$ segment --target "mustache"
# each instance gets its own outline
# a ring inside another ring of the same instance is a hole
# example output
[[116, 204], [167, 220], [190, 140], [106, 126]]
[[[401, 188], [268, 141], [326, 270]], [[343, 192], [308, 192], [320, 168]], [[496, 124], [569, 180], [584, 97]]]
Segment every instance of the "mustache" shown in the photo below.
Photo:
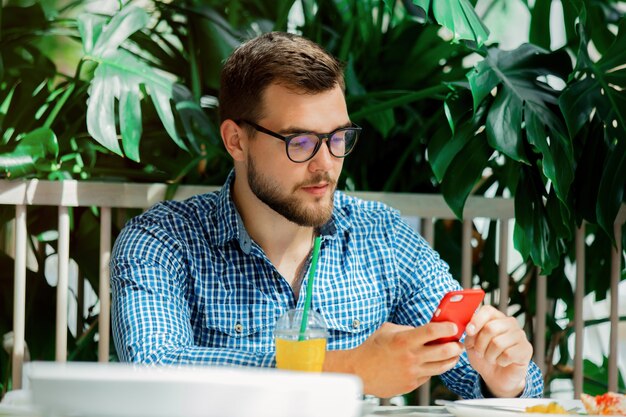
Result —
[[312, 178], [302, 182], [302, 183], [297, 184], [296, 188], [315, 186], [321, 182], [325, 182], [332, 186], [335, 186], [337, 181], [333, 180], [330, 176], [326, 171], [325, 173], [320, 173], [313, 176]]

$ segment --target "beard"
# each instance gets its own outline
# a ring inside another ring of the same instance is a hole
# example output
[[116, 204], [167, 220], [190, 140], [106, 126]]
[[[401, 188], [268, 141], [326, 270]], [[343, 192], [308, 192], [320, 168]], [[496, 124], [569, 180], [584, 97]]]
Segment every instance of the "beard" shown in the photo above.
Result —
[[257, 198], [273, 210], [295, 224], [306, 227], [319, 227], [327, 223], [331, 217], [334, 205], [334, 191], [336, 187], [336, 181], [332, 180], [328, 173], [321, 173], [314, 175], [311, 179], [296, 185], [294, 190], [304, 186], [316, 184], [323, 181], [328, 183], [331, 190], [329, 201], [313, 208], [307, 208], [297, 197], [294, 193], [284, 194], [281, 189], [282, 187], [257, 171], [253, 160], [251, 157], [248, 161], [248, 181], [250, 189]]

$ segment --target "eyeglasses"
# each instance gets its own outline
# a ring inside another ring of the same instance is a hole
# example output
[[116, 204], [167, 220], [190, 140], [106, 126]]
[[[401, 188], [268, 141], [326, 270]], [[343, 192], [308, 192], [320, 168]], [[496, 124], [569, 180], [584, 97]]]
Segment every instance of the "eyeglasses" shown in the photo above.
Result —
[[245, 120], [238, 120], [238, 124], [242, 122], [252, 126], [255, 130], [281, 140], [285, 142], [287, 155], [290, 160], [297, 163], [305, 162], [313, 158], [319, 150], [324, 139], [327, 139], [326, 143], [331, 154], [335, 157], [342, 158], [349, 154], [354, 148], [362, 128], [353, 123], [350, 127], [345, 127], [339, 128], [329, 133], [323, 134], [309, 132], [297, 133], [284, 136], [263, 127], [255, 123]]

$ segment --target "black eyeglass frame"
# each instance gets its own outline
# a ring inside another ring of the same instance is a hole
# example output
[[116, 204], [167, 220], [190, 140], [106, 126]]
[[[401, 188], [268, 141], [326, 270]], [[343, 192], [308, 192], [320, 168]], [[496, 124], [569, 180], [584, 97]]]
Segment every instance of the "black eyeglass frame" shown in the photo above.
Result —
[[[351, 123], [351, 126], [338, 128], [328, 133], [305, 132], [301, 132], [284, 136], [248, 120], [242, 119], [235, 121], [237, 124], [244, 123], [248, 124], [256, 130], [281, 140], [285, 142], [285, 150], [288, 157], [293, 163], [303, 163], [309, 161], [316, 155], [325, 139], [328, 148], [331, 155], [337, 158], [343, 158], [352, 152], [359, 138], [362, 128], [354, 123]], [[317, 136], [319, 140], [310, 156], [304, 160], [300, 161], [294, 160], [289, 153], [289, 142], [293, 139], [305, 135], [312, 135]], [[329, 141], [332, 136], [338, 132], [348, 130], [356, 132], [356, 137], [350, 149], [340, 156], [335, 154], [332, 150]]]

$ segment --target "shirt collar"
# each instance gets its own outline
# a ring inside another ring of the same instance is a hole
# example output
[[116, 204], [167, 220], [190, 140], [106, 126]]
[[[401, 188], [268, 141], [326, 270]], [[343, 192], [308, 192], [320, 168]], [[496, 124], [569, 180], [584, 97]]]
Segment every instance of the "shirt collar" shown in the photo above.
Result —
[[[224, 245], [232, 240], [238, 240], [245, 253], [250, 252], [244, 249], [245, 247], [249, 248], [251, 239], [243, 226], [242, 219], [235, 206], [232, 197], [231, 191], [235, 176], [234, 168], [229, 174], [225, 182], [218, 193], [218, 201], [216, 209], [214, 213], [214, 218], [216, 229], [220, 232], [216, 236], [215, 240], [217, 244]], [[245, 234], [242, 239], [240, 238], [243, 230]]]
[[320, 227], [319, 231], [320, 235], [328, 239], [335, 239], [339, 233], [350, 229], [349, 212], [346, 205], [346, 195], [339, 191], [335, 191], [333, 212], [329, 221], [324, 225]]

